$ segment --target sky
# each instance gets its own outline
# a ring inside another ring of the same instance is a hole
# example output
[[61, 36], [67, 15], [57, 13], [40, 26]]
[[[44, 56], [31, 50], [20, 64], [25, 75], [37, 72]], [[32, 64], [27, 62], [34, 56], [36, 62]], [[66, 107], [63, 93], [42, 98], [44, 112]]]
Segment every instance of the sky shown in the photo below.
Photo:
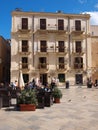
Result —
[[12, 19], [11, 12], [18, 8], [22, 9], [22, 11], [26, 11], [43, 12], [52, 12], [54, 13], [59, 10], [63, 11], [63, 13], [75, 14], [86, 13], [90, 14], [91, 15], [90, 24], [93, 25], [98, 25], [98, 0], [0, 0], [0, 35], [4, 37], [6, 39], [10, 39], [11, 37], [11, 27]]

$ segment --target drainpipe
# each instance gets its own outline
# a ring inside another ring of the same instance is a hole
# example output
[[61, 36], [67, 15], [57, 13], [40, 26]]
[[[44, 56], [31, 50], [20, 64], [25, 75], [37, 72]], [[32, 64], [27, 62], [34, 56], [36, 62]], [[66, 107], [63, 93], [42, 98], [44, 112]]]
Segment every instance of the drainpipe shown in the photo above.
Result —
[[35, 62], [34, 57], [34, 15], [33, 18], [33, 24], [32, 29], [33, 27], [32, 33], [33, 31], [33, 35], [32, 39], [33, 38], [32, 42], [33, 46], [32, 44], [33, 56], [32, 54], [33, 60], [33, 68], [34, 66], [34, 60]]
[[85, 38], [86, 42], [86, 65], [87, 75], [88, 77], [88, 52], [87, 39], [87, 30], [88, 26], [87, 25], [87, 20], [86, 23], [86, 40]]
[[68, 16], [68, 47], [69, 59], [69, 67], [71, 67], [71, 57], [70, 50], [71, 52], [70, 48], [71, 50], [70, 44], [71, 40], [70, 27], [70, 18]]
[[[71, 66], [71, 59], [70, 48], [71, 50], [70, 43], [71, 39], [70, 28], [70, 17], [68, 17], [68, 59], [69, 57], [68, 61], [69, 63], [68, 64], [70, 68]], [[68, 80], [67, 77], [68, 79], [67, 73], [68, 75], [68, 71], [67, 70], [66, 76], [66, 80]]]

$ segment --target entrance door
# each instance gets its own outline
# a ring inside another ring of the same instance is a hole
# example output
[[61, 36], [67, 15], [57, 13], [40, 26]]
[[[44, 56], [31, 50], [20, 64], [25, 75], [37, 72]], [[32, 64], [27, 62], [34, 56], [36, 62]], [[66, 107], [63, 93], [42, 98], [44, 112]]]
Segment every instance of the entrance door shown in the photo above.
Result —
[[40, 74], [40, 80], [42, 83], [42, 85], [46, 85], [47, 83], [47, 74]]
[[23, 74], [23, 79], [25, 83], [28, 83], [29, 79], [29, 75], [27, 74]]
[[81, 74], [76, 74], [75, 77], [76, 82], [75, 80], [76, 84], [83, 84], [83, 75]]

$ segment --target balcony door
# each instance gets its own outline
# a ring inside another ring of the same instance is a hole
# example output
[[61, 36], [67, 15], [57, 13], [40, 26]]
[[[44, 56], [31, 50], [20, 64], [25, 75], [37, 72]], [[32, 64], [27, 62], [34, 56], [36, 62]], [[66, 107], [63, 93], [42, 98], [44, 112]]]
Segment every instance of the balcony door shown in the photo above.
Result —
[[43, 52], [47, 52], [47, 45], [46, 41], [40, 41], [40, 51]]
[[22, 18], [22, 29], [28, 29], [28, 19], [26, 18]]
[[64, 41], [59, 41], [58, 44], [58, 51], [60, 52], [64, 52]]
[[59, 69], [64, 69], [64, 57], [59, 57]]
[[45, 30], [46, 28], [46, 19], [40, 19], [40, 29], [41, 29]]
[[28, 67], [28, 58], [26, 57], [22, 57], [22, 67], [23, 69], [27, 69]]
[[64, 20], [60, 19], [58, 21], [58, 30], [64, 30]]
[[28, 41], [26, 40], [22, 40], [22, 52], [28, 52]]
[[77, 69], [82, 69], [83, 67], [83, 58], [81, 57], [76, 57], [75, 59], [74, 68]]
[[80, 20], [76, 20], [75, 23], [75, 30], [77, 31], [81, 31], [81, 21]]
[[75, 42], [76, 46], [75, 44], [76, 48], [76, 52], [78, 53], [81, 53], [82, 52], [81, 41], [77, 41]]
[[39, 68], [42, 69], [46, 69], [46, 65], [47, 67], [46, 62], [46, 57], [40, 57], [39, 60]]

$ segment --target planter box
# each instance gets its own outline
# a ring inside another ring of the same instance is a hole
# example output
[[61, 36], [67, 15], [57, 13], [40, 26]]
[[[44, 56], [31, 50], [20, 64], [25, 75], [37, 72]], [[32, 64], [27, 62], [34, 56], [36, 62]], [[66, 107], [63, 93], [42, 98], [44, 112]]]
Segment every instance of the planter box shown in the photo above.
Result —
[[20, 104], [20, 111], [35, 111], [36, 110], [36, 106], [33, 104]]
[[54, 103], [60, 103], [60, 98], [54, 98]]

